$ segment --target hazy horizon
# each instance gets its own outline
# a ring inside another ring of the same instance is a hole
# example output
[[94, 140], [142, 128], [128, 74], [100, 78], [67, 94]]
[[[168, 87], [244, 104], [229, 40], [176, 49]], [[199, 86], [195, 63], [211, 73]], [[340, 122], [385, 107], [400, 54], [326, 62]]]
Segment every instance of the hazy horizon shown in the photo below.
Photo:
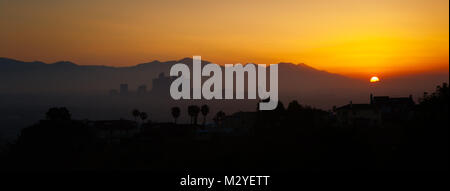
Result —
[[[0, 56], [0, 58], [14, 60], [22, 62], [41, 62], [45, 64], [54, 64], [60, 62], [69, 62], [79, 66], [103, 66], [107, 67], [120, 68], [133, 67], [144, 64], [150, 64], [153, 62], [158, 62], [162, 63], [175, 62], [188, 58], [188, 59], [192, 59], [192, 57], [182, 57], [178, 59], [161, 60], [155, 59], [150, 59], [145, 62], [125, 64], [116, 66], [107, 64], [98, 64], [94, 63], [86, 65], [71, 61], [72, 60], [58, 60], [50, 62], [46, 62], [38, 59], [20, 60], [22, 59], [8, 57]], [[317, 68], [306, 63], [297, 63], [285, 61], [284, 62], [272, 63], [263, 63], [249, 62], [245, 63], [241, 62], [235, 63], [229, 63], [232, 64], [244, 64], [242, 65], [249, 64], [284, 64], [303, 65], [319, 71], [328, 72], [326, 73], [341, 75], [353, 79], [357, 80], [368, 81], [372, 75], [365, 76], [358, 76], [343, 74]], [[416, 73], [411, 73], [399, 74], [391, 76], [387, 75], [388, 76], [376, 74], [376, 76], [379, 76], [381, 80], [390, 79], [401, 78], [413, 76], [418, 76], [437, 75], [439, 76], [444, 75], [448, 75], [450, 74], [448, 70], [440, 70], [436, 71], [431, 71]], [[202, 61], [213, 63], [217, 63], [211, 60], [205, 60], [202, 56]], [[224, 64], [218, 64], [223, 65]]]

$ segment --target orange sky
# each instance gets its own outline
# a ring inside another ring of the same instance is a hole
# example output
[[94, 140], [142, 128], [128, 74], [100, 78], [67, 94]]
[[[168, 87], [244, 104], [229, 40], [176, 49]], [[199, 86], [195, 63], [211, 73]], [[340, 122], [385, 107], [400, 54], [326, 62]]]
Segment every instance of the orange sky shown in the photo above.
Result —
[[29, 61], [38, 60], [48, 62], [68, 60], [85, 65], [111, 65], [116, 66], [133, 65], [154, 60], [173, 60], [200, 54], [205, 59], [221, 64], [238, 62], [273, 63], [283, 62], [304, 63], [316, 68], [356, 77], [364, 77], [375, 74], [384, 76], [417, 73], [448, 72], [449, 62], [449, 0], [443, 0], [253, 0], [229, 0], [220, 2], [207, 0], [167, 0], [163, 1], [141, 0], [68, 0], [64, 1], [54, 0], [0, 0], [0, 57], [6, 57]]

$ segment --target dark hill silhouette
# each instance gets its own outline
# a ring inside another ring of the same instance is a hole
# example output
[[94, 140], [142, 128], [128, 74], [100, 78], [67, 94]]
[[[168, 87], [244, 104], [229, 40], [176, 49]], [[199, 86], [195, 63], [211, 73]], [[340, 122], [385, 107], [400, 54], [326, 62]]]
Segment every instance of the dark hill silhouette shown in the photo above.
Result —
[[[165, 115], [179, 116], [188, 114], [191, 119], [183, 123], [161, 123], [150, 121], [144, 122], [143, 112], [136, 109], [128, 113], [135, 117], [134, 121], [130, 120], [78, 120], [71, 117], [72, 112], [64, 107], [52, 107], [45, 114], [45, 118], [21, 130], [17, 140], [7, 145], [4, 150], [0, 150], [0, 171], [65, 171], [69, 170], [124, 171], [140, 171], [178, 173], [187, 171], [209, 173], [223, 173], [235, 171], [274, 173], [284, 173], [296, 171], [381, 171], [399, 171], [448, 170], [448, 112], [449, 86], [445, 83], [436, 88], [434, 92], [421, 98], [418, 104], [407, 109], [412, 113], [412, 118], [381, 119], [379, 126], [371, 126], [367, 124], [340, 124], [338, 119], [339, 115], [306, 106], [294, 101], [284, 104], [280, 102], [275, 110], [256, 112], [241, 112], [229, 114], [220, 111], [215, 115], [213, 125], [196, 124], [200, 113], [206, 117], [211, 107], [207, 105], [192, 105], [174, 108]], [[137, 122], [140, 115], [141, 123]]]

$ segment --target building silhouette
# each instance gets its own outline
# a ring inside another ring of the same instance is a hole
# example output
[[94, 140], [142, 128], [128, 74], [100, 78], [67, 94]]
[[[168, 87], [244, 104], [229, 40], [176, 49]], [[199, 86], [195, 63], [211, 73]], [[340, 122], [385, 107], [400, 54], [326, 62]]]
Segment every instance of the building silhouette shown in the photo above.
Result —
[[350, 103], [341, 107], [337, 108], [335, 111], [337, 119], [338, 124], [344, 126], [376, 126], [380, 125], [381, 121], [381, 116], [379, 110], [371, 104], [353, 104], [350, 100]]
[[409, 95], [409, 97], [400, 97], [392, 98], [388, 96], [373, 96], [371, 93], [370, 98], [370, 104], [374, 106], [381, 113], [381, 117], [383, 121], [404, 120], [408, 120], [412, 118], [415, 104], [413, 100], [412, 95]]
[[175, 78], [174, 77], [166, 76], [165, 77], [164, 73], [160, 73], [158, 76], [158, 78], [153, 79], [152, 82], [152, 87], [151, 94], [154, 95], [158, 96], [165, 97], [169, 96], [170, 92], [170, 87], [172, 82]]
[[146, 85], [142, 85], [138, 87], [137, 92], [138, 95], [145, 95], [147, 92], [147, 86]]
[[128, 84], [120, 84], [120, 95], [128, 95]]
[[119, 95], [119, 93], [116, 89], [112, 89], [109, 91], [109, 95], [113, 96], [118, 95]]
[[414, 109], [415, 104], [411, 95], [408, 97], [400, 97], [392, 98], [388, 96], [373, 96], [371, 93], [370, 98], [370, 104], [353, 104], [350, 100], [350, 103], [346, 105], [334, 109], [336, 116], [338, 124], [345, 126], [379, 126], [383, 124], [392, 122], [408, 120], [413, 117]]
[[123, 139], [130, 138], [139, 132], [138, 126], [136, 122], [134, 121], [121, 119], [119, 120], [109, 120], [93, 121], [89, 121], [88, 124], [89, 127], [93, 128], [94, 132], [96, 136], [97, 137], [108, 142], [109, 143], [118, 143]]

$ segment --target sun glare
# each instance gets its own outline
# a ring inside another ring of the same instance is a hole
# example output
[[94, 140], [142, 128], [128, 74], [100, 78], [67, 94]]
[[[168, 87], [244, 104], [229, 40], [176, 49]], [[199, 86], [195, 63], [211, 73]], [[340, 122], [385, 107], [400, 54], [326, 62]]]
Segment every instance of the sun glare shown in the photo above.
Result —
[[370, 82], [373, 83], [381, 81], [380, 80], [377, 76], [373, 76], [372, 78], [371, 76]]

